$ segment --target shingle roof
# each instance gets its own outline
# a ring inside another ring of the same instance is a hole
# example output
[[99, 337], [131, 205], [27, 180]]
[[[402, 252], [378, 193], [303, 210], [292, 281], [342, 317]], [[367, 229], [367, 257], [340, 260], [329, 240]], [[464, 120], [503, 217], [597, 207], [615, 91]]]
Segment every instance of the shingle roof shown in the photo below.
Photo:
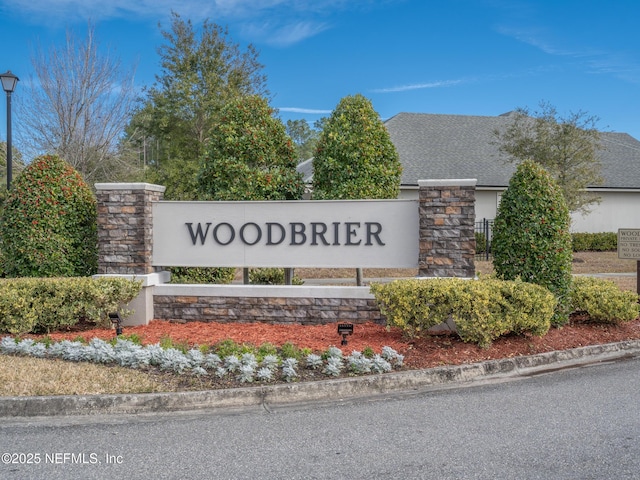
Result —
[[[513, 121], [508, 114], [494, 117], [457, 115], [401, 113], [384, 122], [396, 148], [403, 166], [402, 185], [416, 185], [419, 179], [475, 178], [479, 187], [506, 187], [515, 169], [514, 165], [506, 162], [498, 150], [493, 133], [496, 129], [504, 129]], [[599, 151], [605, 183], [599, 188], [623, 188], [640, 189], [640, 142], [626, 133], [602, 132], [601, 137], [603, 149]]]

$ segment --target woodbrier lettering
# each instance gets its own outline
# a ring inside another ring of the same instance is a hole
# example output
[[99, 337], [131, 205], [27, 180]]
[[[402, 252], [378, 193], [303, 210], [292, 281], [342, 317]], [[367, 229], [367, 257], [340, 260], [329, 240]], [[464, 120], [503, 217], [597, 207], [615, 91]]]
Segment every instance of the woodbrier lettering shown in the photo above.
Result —
[[248, 246], [260, 244], [268, 246], [274, 246], [283, 244], [291, 246], [309, 245], [314, 246], [322, 245], [327, 246], [384, 246], [385, 244], [381, 238], [383, 228], [380, 222], [307, 222], [290, 222], [286, 224], [275, 222], [267, 222], [260, 224], [253, 222], [247, 222], [240, 225], [234, 225], [228, 222], [215, 223], [211, 222], [201, 223], [185, 222], [192, 245], [211, 243], [226, 247], [236, 241]]

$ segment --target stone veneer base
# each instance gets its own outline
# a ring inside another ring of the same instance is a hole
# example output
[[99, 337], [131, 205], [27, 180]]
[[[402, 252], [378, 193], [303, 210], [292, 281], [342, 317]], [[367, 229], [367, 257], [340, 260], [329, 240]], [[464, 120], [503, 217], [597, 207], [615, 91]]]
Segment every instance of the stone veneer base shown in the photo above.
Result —
[[374, 322], [381, 324], [386, 323], [368, 287], [285, 286], [185, 285], [158, 285], [153, 290], [154, 317], [185, 322], [192, 321], [240, 322], [246, 323], [255, 322], [278, 324], [302, 324], [307, 325], [333, 323], [343, 321], [354, 323]]

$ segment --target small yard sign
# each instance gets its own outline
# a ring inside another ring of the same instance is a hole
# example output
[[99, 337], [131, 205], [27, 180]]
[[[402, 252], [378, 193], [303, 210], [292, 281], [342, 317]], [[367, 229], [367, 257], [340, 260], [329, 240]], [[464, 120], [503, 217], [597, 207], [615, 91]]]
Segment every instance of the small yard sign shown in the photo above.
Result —
[[640, 229], [618, 229], [618, 258], [623, 259], [633, 259], [640, 260]]

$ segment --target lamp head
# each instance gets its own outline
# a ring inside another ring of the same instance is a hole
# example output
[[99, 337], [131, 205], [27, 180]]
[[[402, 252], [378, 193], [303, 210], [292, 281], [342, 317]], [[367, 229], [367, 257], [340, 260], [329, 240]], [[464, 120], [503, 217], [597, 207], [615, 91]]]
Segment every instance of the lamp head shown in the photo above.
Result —
[[0, 82], [1, 80], [3, 90], [7, 93], [12, 93], [15, 89], [19, 78], [10, 71], [0, 74]]

